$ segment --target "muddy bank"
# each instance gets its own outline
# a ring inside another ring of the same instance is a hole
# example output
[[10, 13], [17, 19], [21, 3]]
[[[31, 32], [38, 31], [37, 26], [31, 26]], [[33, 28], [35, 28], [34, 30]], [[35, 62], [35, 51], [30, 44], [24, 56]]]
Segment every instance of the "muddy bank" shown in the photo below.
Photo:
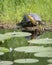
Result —
[[[16, 26], [17, 23], [11, 23], [7, 22], [9, 23], [0, 23], [0, 29], [16, 29], [17, 28], [17, 24]], [[46, 22], [45, 28], [52, 28], [52, 22]]]
[[13, 29], [17, 28], [16, 23], [0, 23], [0, 29]]

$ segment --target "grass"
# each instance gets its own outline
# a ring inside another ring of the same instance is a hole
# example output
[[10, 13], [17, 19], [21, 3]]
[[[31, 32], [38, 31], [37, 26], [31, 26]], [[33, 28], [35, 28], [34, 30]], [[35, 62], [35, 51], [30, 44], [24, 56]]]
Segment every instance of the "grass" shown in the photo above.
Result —
[[52, 0], [0, 0], [0, 22], [14, 22], [15, 23], [21, 21], [22, 18], [24, 14], [29, 13], [35, 13], [39, 14], [42, 18], [42, 20], [48, 21], [52, 21]]

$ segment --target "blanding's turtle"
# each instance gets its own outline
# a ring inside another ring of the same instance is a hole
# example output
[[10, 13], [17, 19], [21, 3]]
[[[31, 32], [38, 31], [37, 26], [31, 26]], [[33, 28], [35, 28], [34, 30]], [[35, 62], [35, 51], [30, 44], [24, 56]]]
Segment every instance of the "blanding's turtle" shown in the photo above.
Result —
[[23, 18], [21, 22], [17, 24], [17, 26], [21, 26], [21, 30], [25, 32], [29, 32], [33, 34], [32, 35], [31, 37], [33, 40], [34, 36], [35, 38], [40, 35], [43, 27], [41, 26], [44, 25], [44, 21], [43, 23], [41, 17], [37, 14], [31, 13], [29, 14], [25, 14], [23, 17]]

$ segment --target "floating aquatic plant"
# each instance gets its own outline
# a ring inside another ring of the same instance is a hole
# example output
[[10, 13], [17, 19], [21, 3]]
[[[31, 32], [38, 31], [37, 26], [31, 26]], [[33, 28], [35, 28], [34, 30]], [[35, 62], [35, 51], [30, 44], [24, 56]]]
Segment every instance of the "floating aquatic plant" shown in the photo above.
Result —
[[0, 55], [4, 55], [4, 53], [2, 52], [0, 52]]
[[40, 61], [37, 59], [18, 59], [13, 61], [16, 63], [36, 63]]
[[3, 41], [11, 38], [12, 37], [2, 34], [0, 34], [0, 41], [5, 42]]
[[41, 48], [40, 52], [52, 52], [52, 47], [43, 47], [45, 48]]
[[46, 64], [48, 65], [52, 65], [52, 64]]
[[34, 56], [39, 57], [52, 57], [52, 52], [39, 52], [35, 54], [34, 55]]
[[52, 59], [50, 59], [46, 61], [50, 62], [48, 63], [52, 63]]
[[13, 50], [19, 52], [23, 52], [30, 53], [37, 52], [42, 51], [40, 50], [45, 48], [42, 46], [25, 46], [23, 47], [18, 47]]
[[9, 49], [8, 49], [4, 47], [0, 47], [0, 52], [9, 52]]
[[34, 44], [52, 44], [52, 39], [50, 38], [47, 38], [43, 39], [35, 39], [28, 41], [29, 43]]
[[47, 31], [42, 34], [44, 35], [40, 35], [40, 38], [44, 38], [49, 37], [47, 38], [52, 38], [52, 32], [48, 31]]
[[7, 32], [9, 33], [5, 33], [5, 35], [8, 35], [12, 37], [19, 37], [30, 36], [31, 34], [32, 33], [22, 32]]
[[10, 65], [14, 63], [11, 61], [0, 61], [0, 65]]

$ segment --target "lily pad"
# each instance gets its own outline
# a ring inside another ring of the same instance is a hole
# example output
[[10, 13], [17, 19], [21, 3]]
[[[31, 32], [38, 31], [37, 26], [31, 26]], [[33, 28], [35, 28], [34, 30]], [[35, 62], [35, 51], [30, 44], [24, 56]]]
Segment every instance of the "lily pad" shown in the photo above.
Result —
[[0, 47], [0, 52], [9, 52], [9, 49], [8, 49], [4, 47]]
[[52, 38], [52, 32], [48, 31], [47, 31], [42, 34], [44, 35], [40, 35], [40, 38], [44, 38], [49, 37], [47, 38]]
[[50, 59], [46, 61], [50, 62], [48, 63], [52, 63], [52, 59]]
[[5, 35], [8, 35], [12, 37], [21, 37], [30, 36], [31, 34], [32, 33], [22, 32], [8, 32], [10, 33], [5, 33]]
[[45, 47], [41, 49], [40, 52], [52, 52], [52, 47]]
[[18, 59], [13, 61], [16, 63], [36, 63], [40, 61], [37, 59]]
[[2, 34], [0, 34], [0, 41], [3, 41], [11, 38], [12, 37]]
[[34, 55], [34, 56], [39, 57], [52, 57], [52, 52], [39, 52], [35, 54]]
[[29, 43], [34, 44], [52, 44], [52, 39], [50, 38], [47, 38], [43, 39], [35, 39], [28, 41]]
[[4, 55], [4, 53], [2, 52], [0, 52], [0, 55]]
[[14, 63], [11, 61], [0, 61], [0, 65], [10, 65]]
[[19, 52], [23, 52], [30, 53], [37, 52], [42, 51], [40, 50], [45, 48], [42, 46], [25, 46], [23, 47], [18, 47], [13, 50]]
[[52, 64], [46, 64], [48, 65], [52, 65]]

